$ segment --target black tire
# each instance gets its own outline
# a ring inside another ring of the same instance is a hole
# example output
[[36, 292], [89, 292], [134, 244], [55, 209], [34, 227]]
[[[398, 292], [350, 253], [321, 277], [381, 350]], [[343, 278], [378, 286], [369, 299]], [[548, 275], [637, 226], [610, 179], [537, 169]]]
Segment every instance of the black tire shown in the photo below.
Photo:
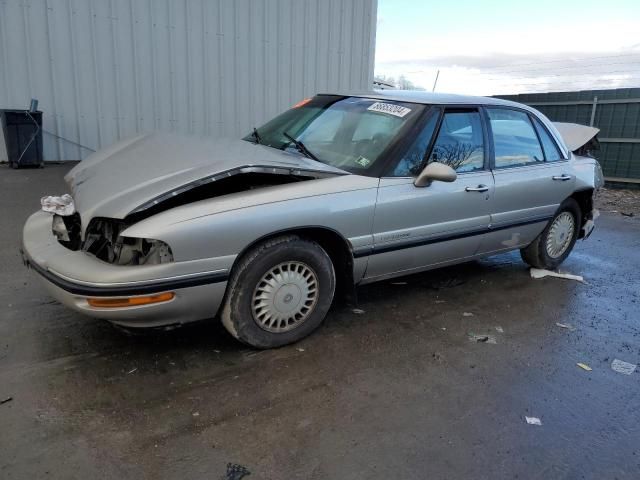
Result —
[[[229, 332], [240, 341], [256, 348], [265, 349], [278, 347], [296, 342], [313, 332], [323, 321], [332, 303], [336, 283], [334, 266], [326, 251], [315, 242], [301, 238], [295, 235], [285, 235], [265, 241], [246, 253], [234, 267], [230, 278], [221, 313], [222, 323]], [[300, 323], [289, 330], [278, 332], [268, 331], [266, 326], [261, 326], [256, 318], [252, 304], [258, 283], [273, 269], [286, 262], [297, 262], [310, 269], [317, 280], [317, 293], [312, 307]]]
[[[571, 198], [567, 198], [560, 206], [553, 218], [548, 224], [540, 235], [529, 245], [520, 251], [522, 259], [528, 264], [533, 267], [543, 269], [555, 269], [569, 256], [574, 246], [581, 228], [581, 211], [577, 202]], [[547, 247], [547, 240], [552, 226], [557, 218], [565, 212], [569, 212], [573, 217], [574, 223], [574, 229], [572, 237], [565, 251], [559, 256], [554, 258], [548, 254]]]

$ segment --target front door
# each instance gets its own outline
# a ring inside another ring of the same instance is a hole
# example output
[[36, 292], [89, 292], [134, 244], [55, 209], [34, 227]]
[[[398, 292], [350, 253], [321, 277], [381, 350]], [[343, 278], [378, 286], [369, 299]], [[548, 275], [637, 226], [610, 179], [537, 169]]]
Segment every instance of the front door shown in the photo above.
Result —
[[[476, 108], [435, 110], [412, 145], [393, 171], [393, 176], [382, 178], [379, 188], [373, 228], [374, 245], [369, 261], [365, 278], [370, 280], [417, 271], [471, 257], [478, 252], [482, 234], [486, 233], [490, 222], [491, 202], [494, 192], [494, 181], [485, 159], [485, 133], [480, 113]], [[434, 181], [428, 187], [414, 187], [415, 177], [430, 160], [448, 164], [458, 172], [458, 178], [452, 183]]]

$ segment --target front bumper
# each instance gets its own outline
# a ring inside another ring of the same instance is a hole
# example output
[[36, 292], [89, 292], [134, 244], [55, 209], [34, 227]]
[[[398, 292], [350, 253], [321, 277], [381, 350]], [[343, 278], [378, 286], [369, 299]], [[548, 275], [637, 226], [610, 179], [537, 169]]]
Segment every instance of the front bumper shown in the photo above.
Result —
[[[122, 266], [108, 264], [82, 251], [72, 251], [59, 244], [51, 230], [51, 216], [44, 212], [37, 212], [27, 220], [23, 233], [23, 261], [37, 272], [51, 295], [65, 305], [83, 314], [108, 320], [119, 325], [130, 327], [156, 327], [185, 323], [215, 316], [224, 296], [229, 270], [222, 268], [211, 269], [220, 263], [208, 260], [137, 266]], [[175, 293], [174, 298], [166, 302], [144, 305], [113, 308], [100, 308], [89, 305], [88, 298], [128, 298], [171, 291]]]

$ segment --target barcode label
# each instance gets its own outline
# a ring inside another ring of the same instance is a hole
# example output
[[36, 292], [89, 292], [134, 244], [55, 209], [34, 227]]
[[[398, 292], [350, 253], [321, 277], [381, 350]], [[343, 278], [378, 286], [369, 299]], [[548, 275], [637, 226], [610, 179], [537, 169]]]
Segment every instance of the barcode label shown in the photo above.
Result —
[[405, 116], [412, 111], [409, 108], [394, 104], [381, 102], [376, 102], [369, 106], [367, 110], [393, 115], [401, 118]]

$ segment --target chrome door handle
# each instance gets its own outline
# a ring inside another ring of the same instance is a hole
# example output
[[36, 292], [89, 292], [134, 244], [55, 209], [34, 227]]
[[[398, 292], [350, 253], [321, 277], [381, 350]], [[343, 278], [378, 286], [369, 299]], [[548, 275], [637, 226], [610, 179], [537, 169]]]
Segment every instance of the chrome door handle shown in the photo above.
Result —
[[566, 181], [571, 180], [572, 176], [571, 175], [563, 174], [561, 175], [552, 177], [553, 180], [562, 181]]
[[489, 190], [489, 187], [485, 185], [481, 184], [476, 187], [466, 187], [465, 190], [467, 192], [485, 192]]

